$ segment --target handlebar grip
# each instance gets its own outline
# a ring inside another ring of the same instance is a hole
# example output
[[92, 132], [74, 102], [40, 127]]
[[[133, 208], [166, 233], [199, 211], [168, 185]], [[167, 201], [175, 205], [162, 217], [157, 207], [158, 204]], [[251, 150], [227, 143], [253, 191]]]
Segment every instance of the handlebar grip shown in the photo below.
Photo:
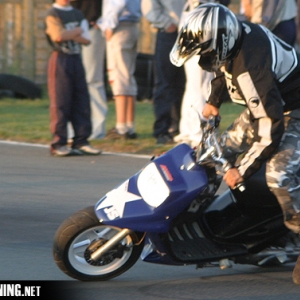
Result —
[[246, 189], [245, 183], [243, 182], [241, 182], [237, 184], [234, 188], [234, 189], [238, 189], [240, 192], [244, 192]]

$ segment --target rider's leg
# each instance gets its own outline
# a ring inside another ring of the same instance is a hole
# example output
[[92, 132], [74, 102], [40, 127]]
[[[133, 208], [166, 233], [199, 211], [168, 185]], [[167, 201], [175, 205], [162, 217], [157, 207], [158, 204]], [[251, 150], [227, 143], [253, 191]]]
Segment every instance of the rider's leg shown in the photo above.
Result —
[[[266, 177], [269, 188], [277, 198], [283, 212], [284, 222], [286, 227], [298, 234], [300, 233], [300, 141], [300, 124], [299, 120], [286, 117], [286, 129], [279, 147], [275, 153], [267, 164], [266, 173]], [[299, 257], [293, 274], [293, 279], [296, 284], [300, 284], [300, 259]]]

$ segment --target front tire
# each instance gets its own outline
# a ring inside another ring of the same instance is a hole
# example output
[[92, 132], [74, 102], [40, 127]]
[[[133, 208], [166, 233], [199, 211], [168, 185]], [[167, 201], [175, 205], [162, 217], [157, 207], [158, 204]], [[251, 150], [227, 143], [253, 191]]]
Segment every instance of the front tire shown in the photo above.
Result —
[[58, 267], [69, 276], [78, 280], [87, 281], [101, 281], [110, 279], [123, 273], [133, 266], [138, 259], [143, 249], [143, 242], [140, 242], [140, 238], [139, 234], [133, 233], [127, 236], [117, 245], [112, 249], [103, 255], [98, 261], [94, 262], [89, 259], [90, 249], [95, 247], [90, 245], [102, 245], [122, 229], [116, 227], [100, 224], [94, 212], [94, 207], [88, 207], [77, 212], [64, 221], [58, 229], [54, 237], [53, 250], [54, 259]]

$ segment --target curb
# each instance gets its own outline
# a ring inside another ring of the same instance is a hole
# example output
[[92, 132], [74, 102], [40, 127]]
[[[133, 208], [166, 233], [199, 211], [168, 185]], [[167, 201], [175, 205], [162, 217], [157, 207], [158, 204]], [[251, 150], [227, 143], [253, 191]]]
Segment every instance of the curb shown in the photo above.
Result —
[[[41, 144], [37, 144], [24, 142], [20, 142], [10, 141], [0, 140], [0, 144], [14, 145], [21, 146], [33, 147], [42, 148], [49, 148], [49, 146], [47, 145]], [[117, 156], [130, 157], [144, 159], [150, 159], [153, 157], [149, 155], [132, 154], [128, 153], [106, 152], [104, 151], [100, 156], [105, 155], [113, 155]]]

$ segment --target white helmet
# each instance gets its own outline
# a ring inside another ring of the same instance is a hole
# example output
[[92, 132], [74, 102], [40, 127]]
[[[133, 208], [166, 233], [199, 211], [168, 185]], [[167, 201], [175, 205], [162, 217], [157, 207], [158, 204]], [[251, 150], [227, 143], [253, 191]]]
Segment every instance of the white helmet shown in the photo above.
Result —
[[220, 4], [203, 4], [194, 9], [188, 16], [179, 33], [176, 41], [170, 53], [170, 61], [176, 66], [182, 66], [186, 60], [196, 54], [200, 55], [199, 65], [204, 69], [208, 71], [215, 71], [223, 65], [228, 58], [233, 57], [236, 52], [238, 43], [240, 39], [242, 30], [241, 25], [234, 14], [226, 7]]

